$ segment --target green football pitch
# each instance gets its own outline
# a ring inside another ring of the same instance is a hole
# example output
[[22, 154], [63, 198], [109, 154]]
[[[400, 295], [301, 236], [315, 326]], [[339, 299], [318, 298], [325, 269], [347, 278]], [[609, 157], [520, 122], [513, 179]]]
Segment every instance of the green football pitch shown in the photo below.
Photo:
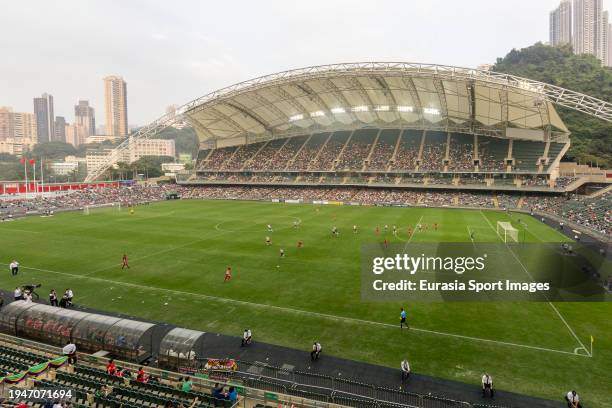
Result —
[[[608, 302], [560, 303], [536, 302], [410, 302], [362, 302], [360, 288], [360, 252], [362, 244], [379, 243], [385, 236], [391, 243], [448, 242], [502, 242], [494, 229], [498, 221], [511, 221], [526, 242], [561, 242], [567, 240], [561, 233], [525, 215], [519, 224], [516, 215], [498, 211], [287, 204], [255, 202], [185, 200], [164, 202], [137, 207], [133, 215], [127, 209], [64, 213], [48, 218], [31, 217], [0, 224], [0, 246], [4, 265], [16, 258], [22, 266], [18, 279], [7, 272], [0, 275], [0, 286], [8, 290], [27, 282], [42, 282], [41, 296], [52, 287], [61, 292], [67, 287], [74, 289], [76, 302], [87, 306], [175, 324], [189, 328], [240, 336], [245, 326], [252, 329], [256, 340], [307, 350], [315, 338], [323, 344], [326, 354], [395, 367], [407, 356], [415, 372], [476, 384], [484, 370], [494, 375], [498, 388], [558, 400], [570, 389], [577, 389], [588, 406], [611, 407], [612, 304]], [[411, 330], [400, 331], [398, 323], [399, 306], [407, 308]], [[398, 225], [399, 235], [375, 235], [375, 227]], [[420, 223], [439, 226], [408, 235], [407, 229]], [[122, 254], [129, 254], [130, 270], [120, 269]], [[234, 279], [224, 284], [224, 271], [231, 264]], [[334, 239], [330, 232], [333, 224], [339, 228], [340, 236]], [[359, 225], [359, 234], [352, 234], [352, 225]], [[271, 236], [272, 245], [265, 246], [265, 236]], [[280, 260], [279, 249], [284, 248], [286, 256]], [[274, 231], [268, 234], [266, 224], [271, 224]], [[297, 241], [303, 241], [305, 247], [297, 248]], [[595, 340], [591, 354], [591, 335]]]

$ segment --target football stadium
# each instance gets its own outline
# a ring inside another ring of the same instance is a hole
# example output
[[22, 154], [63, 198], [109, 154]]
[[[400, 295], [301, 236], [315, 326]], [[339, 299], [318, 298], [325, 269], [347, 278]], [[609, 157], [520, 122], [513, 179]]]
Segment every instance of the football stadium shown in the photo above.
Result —
[[[6, 273], [0, 274], [4, 303], [0, 309], [0, 363], [2, 392], [27, 389], [73, 389], [73, 406], [124, 407], [191, 406], [290, 407], [475, 407], [563, 407], [568, 389], [578, 389], [587, 407], [611, 407], [612, 327], [610, 243], [612, 198], [612, 172], [560, 161], [571, 146], [570, 132], [557, 111], [561, 107], [611, 123], [612, 104], [582, 94], [526, 78], [476, 69], [418, 63], [370, 62], [307, 67], [256, 78], [203, 95], [134, 133], [81, 183], [48, 185], [15, 183], [2, 185], [0, 241]], [[198, 135], [200, 146], [195, 168], [162, 181], [105, 181], [131, 141], [150, 138], [177, 120], [186, 120]]]

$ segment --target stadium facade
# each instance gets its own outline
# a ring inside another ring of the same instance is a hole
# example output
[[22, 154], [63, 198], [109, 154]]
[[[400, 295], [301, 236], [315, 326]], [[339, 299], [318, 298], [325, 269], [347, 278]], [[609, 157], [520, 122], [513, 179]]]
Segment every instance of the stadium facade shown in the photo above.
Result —
[[[612, 105], [588, 96], [539, 82], [495, 72], [439, 65], [383, 62], [340, 64], [302, 68], [253, 79], [210, 93], [179, 108], [177, 116], [162, 118], [137, 132], [133, 137], [150, 137], [178, 118], [188, 120], [199, 136], [201, 147], [195, 173], [179, 177], [179, 183], [204, 184], [317, 184], [417, 186], [461, 188], [468, 184], [477, 189], [512, 189], [528, 186], [538, 189], [554, 189], [559, 161], [570, 146], [570, 133], [556, 111], [555, 104], [586, 113], [606, 121], [612, 121]], [[100, 177], [113, 162], [114, 155], [110, 155], [107, 163], [89, 173], [88, 179]], [[117, 148], [117, 157], [125, 146]]]

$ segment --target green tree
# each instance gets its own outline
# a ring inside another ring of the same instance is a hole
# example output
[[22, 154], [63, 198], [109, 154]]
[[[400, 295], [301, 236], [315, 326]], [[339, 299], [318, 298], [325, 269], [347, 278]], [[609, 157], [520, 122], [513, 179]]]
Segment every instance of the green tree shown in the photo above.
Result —
[[64, 158], [69, 155], [75, 155], [77, 151], [74, 146], [70, 144], [62, 142], [56, 141], [51, 142], [39, 144], [35, 145], [32, 151], [31, 155], [37, 158], [45, 157], [45, 159], [60, 160]]
[[155, 136], [156, 138], [165, 139], [171, 139], [175, 141], [175, 149], [177, 154], [184, 153], [191, 154], [192, 158], [196, 157], [199, 149], [199, 140], [194, 129], [190, 127], [186, 127], [182, 129], [176, 129], [172, 127], [168, 127]]
[[[602, 67], [601, 63], [595, 57], [588, 55], [574, 55], [570, 45], [553, 47], [538, 43], [532, 46], [519, 50], [514, 49], [503, 58], [499, 58], [494, 67], [495, 71], [521, 76], [558, 86], [589, 95], [608, 102], [612, 102], [612, 68]], [[612, 124], [600, 120], [579, 112], [558, 106], [558, 112], [572, 133], [571, 139], [572, 145], [565, 158], [583, 163], [591, 162], [607, 168], [612, 167]]]

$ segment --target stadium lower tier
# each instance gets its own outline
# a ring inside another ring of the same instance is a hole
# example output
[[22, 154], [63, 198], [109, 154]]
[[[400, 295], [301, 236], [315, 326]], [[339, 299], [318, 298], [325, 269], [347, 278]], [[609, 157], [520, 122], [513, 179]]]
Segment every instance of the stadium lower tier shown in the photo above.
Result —
[[4, 220], [29, 214], [37, 214], [60, 210], [77, 210], [92, 206], [109, 205], [113, 204], [125, 207], [135, 204], [167, 199], [169, 194], [174, 193], [183, 198], [202, 199], [279, 200], [301, 200], [305, 202], [317, 202], [326, 201], [372, 205], [439, 206], [450, 207], [468, 207], [533, 210], [549, 214], [576, 224], [596, 233], [609, 236], [612, 232], [612, 191], [592, 198], [559, 194], [528, 193], [515, 191], [499, 192], [468, 190], [389, 188], [314, 185], [310, 186], [256, 186], [218, 185], [196, 186], [168, 184], [158, 186], [142, 186], [103, 188], [71, 191], [66, 194], [47, 197], [23, 198], [4, 197], [0, 205], [0, 219]]
[[525, 175], [509, 174], [497, 175], [478, 173], [437, 173], [357, 172], [283, 172], [261, 171], [254, 172], [248, 171], [199, 171], [195, 174], [178, 174], [179, 183], [196, 184], [244, 184], [263, 185], [267, 184], [303, 186], [312, 185], [378, 186], [452, 188], [463, 188], [468, 185], [470, 188], [481, 189], [551, 191], [565, 191], [565, 187], [580, 178], [576, 177], [559, 177], [553, 181], [548, 175]]

